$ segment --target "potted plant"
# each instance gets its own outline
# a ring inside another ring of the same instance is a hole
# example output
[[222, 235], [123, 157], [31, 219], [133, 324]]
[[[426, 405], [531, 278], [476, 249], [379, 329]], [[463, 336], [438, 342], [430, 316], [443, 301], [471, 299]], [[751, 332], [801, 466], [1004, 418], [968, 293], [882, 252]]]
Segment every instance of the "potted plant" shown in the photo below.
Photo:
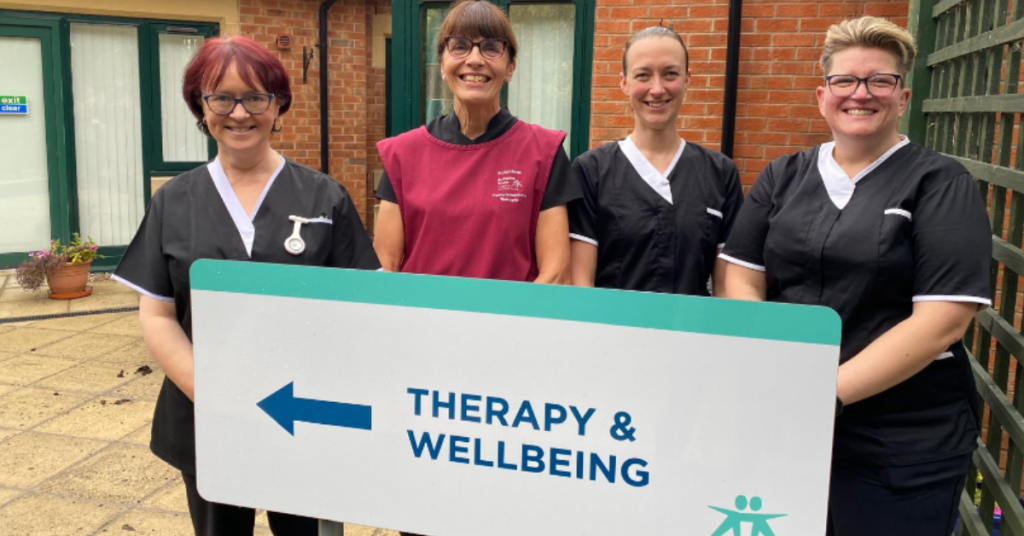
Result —
[[58, 240], [52, 240], [49, 249], [30, 253], [28, 260], [19, 265], [16, 272], [16, 279], [23, 289], [31, 291], [39, 290], [45, 281], [49, 288], [49, 298], [54, 299], [73, 299], [91, 295], [92, 288], [87, 286], [90, 267], [94, 259], [104, 257], [97, 253], [98, 247], [90, 237], [84, 243], [79, 234], [74, 232], [72, 241], [68, 244], [63, 244]]

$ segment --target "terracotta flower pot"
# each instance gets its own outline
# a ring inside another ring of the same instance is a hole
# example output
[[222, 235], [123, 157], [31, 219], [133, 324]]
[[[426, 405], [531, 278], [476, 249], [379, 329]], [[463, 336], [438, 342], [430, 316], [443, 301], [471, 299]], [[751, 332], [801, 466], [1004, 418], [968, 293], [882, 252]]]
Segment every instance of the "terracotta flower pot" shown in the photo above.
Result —
[[92, 261], [84, 263], [71, 264], [66, 263], [53, 273], [47, 275], [47, 281], [49, 288], [49, 298], [54, 299], [73, 299], [90, 295], [92, 291], [91, 287], [87, 287], [88, 277]]

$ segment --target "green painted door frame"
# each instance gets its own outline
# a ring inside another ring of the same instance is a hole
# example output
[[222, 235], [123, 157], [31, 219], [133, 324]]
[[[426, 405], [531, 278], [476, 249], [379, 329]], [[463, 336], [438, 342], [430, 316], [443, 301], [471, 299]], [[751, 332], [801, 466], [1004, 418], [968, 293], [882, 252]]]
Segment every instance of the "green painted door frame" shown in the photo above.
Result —
[[[430, 0], [393, 0], [392, 11], [392, 46], [394, 63], [391, 92], [392, 97], [387, 103], [391, 113], [391, 128], [392, 136], [422, 126], [423, 108], [423, 84], [421, 68], [425, 61], [427, 52], [422, 45], [424, 12], [427, 6], [445, 6], [450, 2]], [[575, 38], [573, 85], [572, 136], [570, 150], [571, 158], [589, 149], [590, 129], [590, 101], [593, 55], [593, 41], [596, 0], [550, 0], [554, 2], [575, 4]], [[490, 0], [508, 13], [509, 4], [517, 0]]]

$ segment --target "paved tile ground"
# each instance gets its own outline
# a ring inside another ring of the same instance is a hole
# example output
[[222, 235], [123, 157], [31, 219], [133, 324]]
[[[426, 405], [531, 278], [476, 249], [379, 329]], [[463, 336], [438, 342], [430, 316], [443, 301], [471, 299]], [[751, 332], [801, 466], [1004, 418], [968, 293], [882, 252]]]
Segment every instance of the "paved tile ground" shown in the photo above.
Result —
[[[49, 300], [44, 292], [30, 293], [18, 288], [11, 272], [0, 272], [0, 327], [0, 533], [4, 536], [69, 536], [147, 534], [173, 536], [193, 534], [180, 474], [151, 454], [148, 448], [152, 413], [163, 376], [142, 342], [136, 312], [124, 312], [27, 321], [14, 320], [28, 317], [138, 306], [137, 294], [111, 281], [93, 281], [93, 296], [70, 301]], [[397, 536], [394, 532], [349, 524], [345, 536]], [[257, 519], [257, 535], [270, 535], [264, 512]]]

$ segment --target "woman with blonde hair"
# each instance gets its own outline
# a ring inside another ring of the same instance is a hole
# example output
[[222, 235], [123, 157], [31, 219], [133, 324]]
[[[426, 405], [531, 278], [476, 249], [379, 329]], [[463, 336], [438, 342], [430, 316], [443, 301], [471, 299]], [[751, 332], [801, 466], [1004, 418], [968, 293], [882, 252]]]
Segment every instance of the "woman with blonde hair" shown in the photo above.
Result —
[[843, 319], [827, 534], [839, 536], [951, 535], [955, 513], [978, 432], [977, 399], [968, 354], [961, 341], [976, 311], [990, 304], [989, 273], [991, 238], [983, 200], [968, 170], [950, 158], [913, 143], [896, 130], [911, 94], [904, 84], [916, 52], [911, 35], [883, 18], [861, 17], [829, 28], [820, 62], [825, 82], [815, 90], [819, 108], [835, 139], [806, 151], [778, 158], [760, 174], [743, 207], [721, 257], [726, 261], [725, 297], [828, 306]]

